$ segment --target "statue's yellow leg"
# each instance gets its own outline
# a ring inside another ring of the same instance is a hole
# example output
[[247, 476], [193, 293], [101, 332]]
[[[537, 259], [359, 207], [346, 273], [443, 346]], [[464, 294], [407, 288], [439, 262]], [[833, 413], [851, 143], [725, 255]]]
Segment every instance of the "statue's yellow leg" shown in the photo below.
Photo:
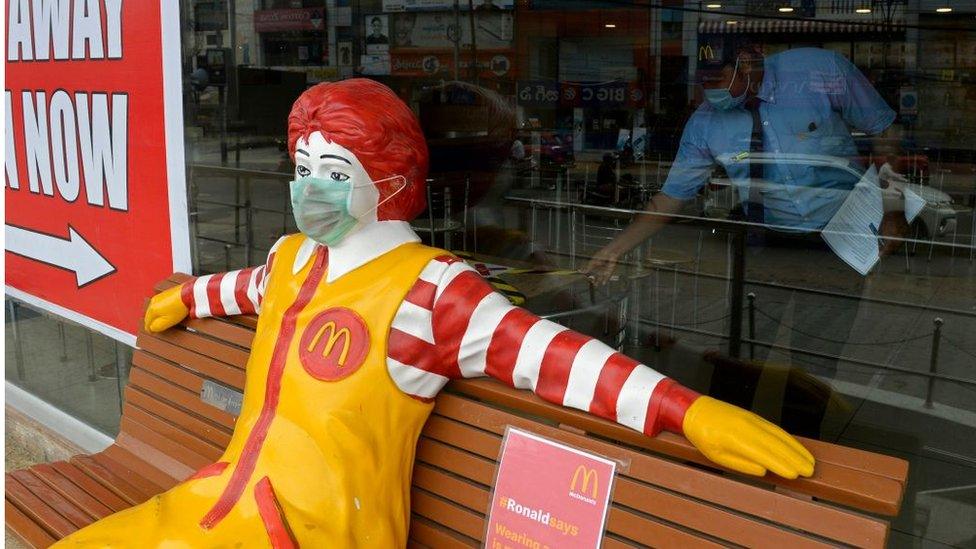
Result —
[[[157, 547], [161, 548], [256, 547], [271, 547], [271, 539], [258, 510], [254, 497], [242, 498], [227, 517], [211, 530], [204, 530], [199, 522], [213, 504], [222, 486], [218, 476], [184, 482], [165, 493], [154, 497], [139, 505], [119, 512], [78, 531], [54, 545], [58, 548], [140, 548]], [[254, 494], [254, 485], [247, 488], [247, 494]]]

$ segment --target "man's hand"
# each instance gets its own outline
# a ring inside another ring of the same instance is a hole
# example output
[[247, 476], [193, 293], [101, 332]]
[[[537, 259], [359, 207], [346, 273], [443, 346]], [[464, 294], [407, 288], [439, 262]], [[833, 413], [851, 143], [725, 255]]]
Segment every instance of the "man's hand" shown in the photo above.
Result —
[[707, 396], [701, 396], [693, 402], [686, 412], [682, 426], [685, 437], [710, 460], [727, 468], [750, 475], [762, 476], [769, 470], [784, 478], [794, 479], [798, 476], [812, 476], [815, 460], [808, 450], [782, 429], [753, 413]]
[[645, 208], [646, 213], [653, 215], [637, 215], [633, 222], [607, 245], [598, 251], [582, 271], [590, 277], [593, 284], [601, 286], [607, 283], [611, 278], [621, 257], [629, 251], [633, 249], [652, 236], [671, 220], [671, 216], [677, 213], [682, 209], [684, 201], [669, 196], [661, 192], [654, 195], [652, 199]]
[[904, 175], [898, 173], [892, 168], [891, 164], [886, 162], [878, 171], [879, 183], [882, 189], [882, 195], [884, 215], [879, 230], [881, 240], [879, 244], [879, 252], [882, 257], [896, 252], [901, 245], [905, 236], [909, 234], [910, 229], [905, 216], [905, 210], [903, 190], [908, 181]]
[[884, 214], [879, 231], [881, 237], [880, 248], [879, 252], [882, 257], [890, 254], [896, 252], [903, 243], [905, 237], [910, 233], [910, 228], [905, 217], [905, 211], [889, 211]]
[[900, 191], [902, 185], [908, 183], [907, 179], [904, 175], [897, 173], [891, 165], [892, 164], [885, 162], [878, 171], [878, 175], [882, 188], [894, 187]]
[[584, 274], [588, 275], [593, 284], [597, 286], [601, 286], [607, 283], [611, 278], [618, 264], [619, 255], [608, 247], [604, 247], [596, 253], [583, 270]]
[[175, 286], [155, 295], [151, 300], [144, 319], [144, 328], [150, 332], [161, 332], [179, 323], [189, 314], [189, 310], [182, 300], [181, 295], [181, 286]]

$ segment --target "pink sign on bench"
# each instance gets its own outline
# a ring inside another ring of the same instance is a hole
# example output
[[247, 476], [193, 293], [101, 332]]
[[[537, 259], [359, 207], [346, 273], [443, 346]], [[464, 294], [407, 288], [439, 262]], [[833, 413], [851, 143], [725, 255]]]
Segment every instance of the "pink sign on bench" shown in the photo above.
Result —
[[485, 544], [486, 549], [580, 547], [599, 547], [602, 539], [616, 465], [614, 461], [543, 438], [529, 432], [509, 427], [506, 432], [502, 447], [489, 515]]

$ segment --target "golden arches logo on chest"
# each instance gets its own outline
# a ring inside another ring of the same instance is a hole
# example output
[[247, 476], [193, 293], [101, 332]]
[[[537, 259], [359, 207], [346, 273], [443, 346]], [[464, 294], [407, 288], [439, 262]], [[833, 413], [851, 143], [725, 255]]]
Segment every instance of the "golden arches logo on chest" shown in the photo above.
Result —
[[334, 381], [342, 379], [352, 374], [362, 366], [368, 352], [370, 343], [368, 329], [362, 318], [352, 310], [341, 306], [325, 310], [314, 317], [305, 327], [300, 339], [299, 357], [303, 367], [311, 376], [324, 381]]

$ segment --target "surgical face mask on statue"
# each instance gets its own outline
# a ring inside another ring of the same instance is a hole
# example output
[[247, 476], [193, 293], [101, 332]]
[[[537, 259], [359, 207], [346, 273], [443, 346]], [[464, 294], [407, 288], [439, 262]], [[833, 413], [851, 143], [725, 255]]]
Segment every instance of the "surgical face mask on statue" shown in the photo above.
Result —
[[[397, 175], [373, 181], [354, 152], [333, 141], [327, 140], [321, 132], [317, 131], [296, 141], [295, 160], [296, 164], [295, 179], [291, 184], [291, 197], [294, 214], [298, 228], [309, 237], [318, 242], [330, 246], [336, 245], [349, 235], [364, 226], [377, 221], [377, 210], [381, 204], [380, 193], [376, 185], [385, 183], [393, 186], [384, 201], [393, 197], [407, 185], [404, 176]], [[389, 183], [395, 180], [399, 183]]]
[[751, 77], [747, 74], [747, 82], [745, 90], [739, 97], [733, 97], [731, 93], [731, 89], [734, 84], [739, 65], [739, 59], [737, 58], [732, 78], [727, 88], [713, 89], [704, 88], [704, 93], [705, 99], [715, 108], [719, 110], [725, 111], [733, 109], [743, 104], [747, 96], [749, 87], [751, 84]]
[[[347, 174], [336, 171], [330, 173], [328, 179], [309, 176], [302, 177], [291, 182], [290, 189], [292, 207], [298, 229], [309, 238], [327, 246], [333, 246], [342, 241], [356, 226], [358, 221], [374, 211], [404, 189], [407, 184], [405, 177], [398, 175], [378, 180], [361, 182], [354, 185]], [[353, 195], [356, 190], [369, 185], [374, 186], [394, 180], [400, 182], [395, 191], [371, 208], [354, 216], [350, 211]]]

